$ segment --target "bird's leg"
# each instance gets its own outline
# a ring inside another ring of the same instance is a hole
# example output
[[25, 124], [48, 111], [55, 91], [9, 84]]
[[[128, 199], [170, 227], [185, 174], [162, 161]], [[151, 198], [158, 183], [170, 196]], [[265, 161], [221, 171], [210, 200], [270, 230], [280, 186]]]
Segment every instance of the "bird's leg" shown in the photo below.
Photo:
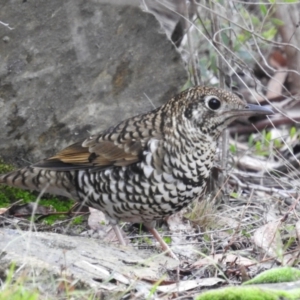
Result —
[[112, 227], [118, 239], [120, 244], [125, 246], [127, 245], [125, 241], [119, 226], [116, 224], [117, 225], [112, 225]]
[[177, 257], [168, 245], [163, 239], [155, 228], [149, 227], [146, 228], [149, 230], [149, 231], [155, 238], [159, 243], [164, 251], [172, 258], [176, 260], [180, 260]]

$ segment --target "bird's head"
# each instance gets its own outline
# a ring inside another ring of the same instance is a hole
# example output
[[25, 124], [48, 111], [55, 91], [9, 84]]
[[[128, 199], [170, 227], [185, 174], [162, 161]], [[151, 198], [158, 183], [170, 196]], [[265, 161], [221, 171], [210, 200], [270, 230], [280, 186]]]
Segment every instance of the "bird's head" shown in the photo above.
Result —
[[178, 115], [190, 128], [193, 128], [198, 130], [205, 135], [208, 135], [212, 137], [217, 137], [231, 122], [240, 117], [248, 117], [256, 115], [269, 115], [274, 113], [271, 110], [258, 105], [248, 104], [242, 100], [236, 95], [231, 92], [219, 88], [209, 87], [195, 87], [187, 90], [178, 95], [174, 100], [176, 103]]

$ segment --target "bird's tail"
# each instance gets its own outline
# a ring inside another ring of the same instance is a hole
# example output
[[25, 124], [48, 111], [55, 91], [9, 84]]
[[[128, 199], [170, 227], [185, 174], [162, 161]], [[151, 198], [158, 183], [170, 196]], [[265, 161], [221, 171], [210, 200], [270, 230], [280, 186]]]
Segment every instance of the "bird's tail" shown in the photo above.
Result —
[[3, 184], [20, 188], [25, 189], [39, 191], [43, 193], [48, 193], [52, 194], [65, 196], [76, 200], [77, 196], [74, 180], [75, 176], [75, 171], [57, 171], [38, 168], [29, 166], [24, 168], [19, 169], [6, 174], [0, 175], [0, 184]]

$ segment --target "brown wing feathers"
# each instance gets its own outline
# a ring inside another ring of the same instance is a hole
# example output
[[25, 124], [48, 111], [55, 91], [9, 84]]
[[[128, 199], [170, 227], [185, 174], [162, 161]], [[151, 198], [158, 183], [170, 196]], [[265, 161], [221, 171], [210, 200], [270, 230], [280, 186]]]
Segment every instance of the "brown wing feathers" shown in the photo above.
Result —
[[87, 168], [103, 168], [111, 166], [126, 166], [139, 161], [147, 143], [152, 137], [160, 139], [162, 135], [159, 129], [160, 125], [159, 118], [151, 118], [151, 114], [141, 115], [122, 122], [114, 128], [110, 128], [98, 135], [93, 136], [81, 143], [76, 143], [62, 150], [54, 156], [49, 158], [34, 165], [36, 167], [63, 171], [67, 170]]
[[91, 144], [90, 147], [85, 147], [83, 143], [77, 143], [70, 146], [64, 149], [58, 153], [56, 155], [36, 164], [35, 167], [47, 168], [50, 169], [65, 170], [81, 168], [103, 167], [114, 166], [125, 166], [137, 162], [139, 159], [142, 148], [133, 147], [134, 151], [130, 152], [130, 147], [124, 147], [124, 145], [119, 145], [119, 147], [112, 142], [108, 141], [102, 141], [95, 143]]

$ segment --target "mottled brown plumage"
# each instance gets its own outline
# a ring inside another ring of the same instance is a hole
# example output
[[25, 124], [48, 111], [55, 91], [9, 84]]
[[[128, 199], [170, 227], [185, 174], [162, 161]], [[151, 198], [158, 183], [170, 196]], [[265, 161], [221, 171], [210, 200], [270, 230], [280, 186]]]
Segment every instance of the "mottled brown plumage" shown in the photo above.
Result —
[[165, 250], [170, 250], [154, 229], [155, 221], [170, 215], [180, 210], [193, 200], [202, 196], [214, 160], [217, 140], [221, 132], [231, 122], [239, 116], [247, 116], [259, 114], [264, 115], [272, 114], [271, 110], [255, 105], [248, 105], [232, 93], [221, 89], [209, 87], [194, 87], [183, 92], [171, 99], [164, 105], [148, 113], [136, 116], [126, 120], [82, 142], [71, 145], [52, 157], [31, 166], [0, 176], [0, 183], [35, 190], [66, 196], [101, 210], [106, 214], [113, 226], [121, 242], [123, 241], [117, 226], [119, 220], [144, 223], [160, 242]]

